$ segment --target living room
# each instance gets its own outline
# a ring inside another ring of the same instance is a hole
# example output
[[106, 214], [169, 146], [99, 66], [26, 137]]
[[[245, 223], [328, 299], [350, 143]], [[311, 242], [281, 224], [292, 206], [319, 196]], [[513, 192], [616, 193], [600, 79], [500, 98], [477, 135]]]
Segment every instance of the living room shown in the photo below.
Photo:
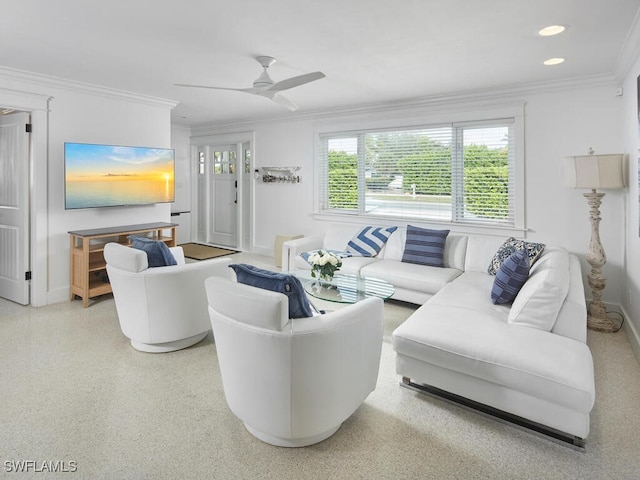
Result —
[[[452, 231], [519, 237], [562, 246], [579, 257], [584, 276], [590, 268], [585, 257], [591, 230], [583, 191], [565, 187], [563, 175], [563, 157], [587, 154], [591, 147], [599, 154], [624, 153], [627, 159], [627, 189], [607, 190], [601, 209], [600, 237], [607, 254], [605, 304], [624, 315], [623, 335], [629, 351], [640, 359], [640, 274], [633, 267], [640, 257], [637, 163], [639, 144], [637, 81], [640, 70], [638, 46], [637, 2], [619, 2], [627, 13], [626, 30], [620, 34], [615, 62], [579, 77], [514, 84], [496, 83], [495, 87], [382, 102], [372, 102], [306, 111], [301, 100], [300, 111], [286, 115], [268, 104], [254, 120], [237, 116], [191, 124], [176, 113], [181, 108], [172, 97], [114, 87], [106, 76], [102, 83], [50, 73], [46, 65], [0, 62], [0, 106], [30, 112], [33, 128], [31, 144], [32, 176], [30, 225], [31, 307], [45, 311], [69, 303], [69, 231], [159, 221], [171, 221], [172, 204], [128, 208], [67, 211], [64, 207], [64, 142], [77, 142], [174, 148], [176, 152], [176, 203], [187, 211], [195, 209], [192, 150], [198, 146], [249, 140], [252, 144], [248, 227], [238, 245], [243, 252], [262, 257], [274, 257], [274, 239], [281, 233], [321, 234], [329, 221], [352, 221], [322, 213], [318, 208], [316, 151], [318, 138], [322, 133], [426, 125], [511, 116], [520, 120], [523, 170], [518, 188], [523, 203], [518, 230], [489, 230], [452, 224]], [[268, 184], [255, 177], [253, 170], [273, 166], [299, 166], [300, 183]], [[251, 57], [263, 44], [235, 54], [249, 63], [248, 72], [259, 73], [259, 67]], [[301, 73], [309, 68], [327, 70], [310, 53]], [[327, 78], [306, 87], [322, 97], [322, 83], [332, 78], [327, 71]], [[90, 319], [91, 312], [105, 307], [99, 303], [78, 314]], [[166, 78], [168, 84], [191, 80], [184, 71], [181, 77]], [[233, 92], [222, 101], [250, 102]], [[135, 359], [133, 355], [127, 359], [142, 367], [153, 359]], [[594, 2], [601, 10], [615, 9], [609, 2]], [[193, 229], [196, 222], [192, 211], [190, 240], [197, 240]], [[637, 365], [619, 365], [622, 372], [632, 367], [637, 377]], [[277, 62], [269, 72], [280, 79]], [[18, 42], [8, 43], [11, 51], [19, 51]], [[288, 452], [290, 462], [305, 462]], [[69, 65], [82, 62], [69, 54]], [[286, 54], [276, 53], [286, 66]], [[320, 450], [302, 456], [325, 455]], [[371, 220], [360, 218], [353, 221], [367, 224]], [[592, 297], [585, 280], [585, 296]], [[13, 306], [5, 311], [20, 315]], [[226, 68], [234, 69], [229, 56]], [[625, 361], [635, 360], [626, 354]]]

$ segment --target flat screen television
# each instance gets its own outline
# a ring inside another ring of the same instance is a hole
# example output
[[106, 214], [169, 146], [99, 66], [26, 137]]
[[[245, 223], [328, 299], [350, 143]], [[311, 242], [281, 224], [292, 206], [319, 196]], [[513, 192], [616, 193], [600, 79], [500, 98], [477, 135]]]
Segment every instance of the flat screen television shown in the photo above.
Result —
[[143, 205], [174, 202], [175, 198], [174, 178], [175, 174], [175, 154], [174, 149], [75, 143], [66, 142], [64, 146], [65, 184], [65, 209], [73, 209]]

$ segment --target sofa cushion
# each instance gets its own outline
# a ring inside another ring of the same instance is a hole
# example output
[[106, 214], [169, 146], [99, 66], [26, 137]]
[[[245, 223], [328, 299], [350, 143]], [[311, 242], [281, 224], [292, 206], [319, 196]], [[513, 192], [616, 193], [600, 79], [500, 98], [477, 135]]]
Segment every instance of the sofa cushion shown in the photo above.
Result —
[[465, 253], [464, 264], [464, 272], [472, 271], [479, 272], [487, 274], [487, 265], [504, 242], [504, 237], [485, 235], [469, 235], [467, 241]]
[[525, 249], [529, 257], [530, 265], [531, 267], [540, 256], [545, 248], [545, 244], [528, 242], [523, 240], [519, 240], [513, 237], [509, 237], [502, 245], [495, 254], [491, 261], [487, 270], [489, 274], [494, 275], [496, 274], [501, 264], [515, 252], [515, 251]]
[[[450, 305], [435, 305], [430, 301], [421, 307], [392, 333], [392, 345], [397, 354], [410, 357], [439, 367], [482, 379], [492, 384], [500, 385], [581, 412], [589, 412], [593, 406], [595, 397], [592, 356], [587, 345], [565, 337], [534, 329], [512, 326], [485, 312], [473, 313], [469, 309]], [[491, 303], [485, 294], [485, 303]]]
[[536, 264], [531, 267], [530, 274], [528, 279], [516, 297], [511, 308], [508, 319], [509, 323], [532, 327], [549, 332], [554, 326], [556, 319], [568, 292], [570, 283], [569, 256], [566, 250], [558, 247], [554, 247], [545, 253]]
[[147, 255], [149, 268], [165, 266], [178, 265], [168, 246], [162, 241], [155, 240], [145, 237], [131, 235], [127, 237], [131, 242], [131, 247], [145, 251]]
[[395, 260], [385, 260], [374, 262], [362, 267], [360, 274], [363, 277], [373, 277], [382, 279], [390, 283], [396, 288], [412, 290], [418, 291], [433, 295], [454, 279], [460, 275], [462, 271], [451, 268], [446, 268], [434, 267], [408, 263]]
[[231, 264], [230, 267], [235, 271], [238, 283], [241, 283], [252, 286], [285, 294], [288, 298], [289, 310], [289, 318], [299, 318], [310, 317], [314, 315], [301, 283], [295, 276], [287, 274], [269, 271], [247, 264]]
[[484, 318], [491, 319], [506, 324], [510, 309], [510, 305], [495, 304], [491, 301], [489, 293], [495, 278], [484, 272], [476, 272], [472, 271], [463, 273], [453, 281], [447, 284], [430, 299], [428, 304], [446, 306], [453, 306], [466, 311], [470, 315], [477, 319]]
[[349, 240], [360, 231], [360, 227], [353, 224], [329, 223], [323, 233], [321, 245], [317, 245], [317, 248], [321, 248], [324, 250], [333, 250], [344, 251]]
[[574, 255], [569, 255], [569, 290], [560, 310], [551, 332], [560, 335], [572, 338], [583, 343], [587, 342], [587, 330], [585, 326], [587, 315], [586, 303], [584, 291], [582, 271], [578, 258]]
[[402, 258], [402, 262], [439, 267], [444, 267], [443, 259], [444, 255], [446, 239], [450, 230], [434, 230], [408, 225], [404, 250]]
[[[361, 268], [369, 264], [379, 262], [378, 257], [364, 257], [354, 256], [352, 257], [347, 257], [342, 259], [343, 264], [339, 271], [341, 273], [347, 274], [360, 275]], [[295, 270], [311, 270], [311, 266], [304, 259], [300, 254], [293, 259], [292, 265]]]
[[366, 226], [359, 231], [347, 244], [346, 251], [354, 255], [357, 255], [365, 257], [373, 257], [377, 255], [385, 244], [393, 232], [397, 230], [397, 227], [382, 227]]
[[526, 250], [519, 250], [514, 253], [502, 263], [495, 277], [491, 292], [491, 298], [494, 304], [504, 304], [512, 302], [528, 278], [530, 267], [528, 256]]
[[329, 253], [335, 256], [340, 259], [348, 258], [352, 256], [352, 254], [344, 251], [330, 250], [314, 249], [316, 250], [312, 250], [305, 252], [303, 252], [299, 255], [309, 264], [309, 257], [315, 253], [321, 251]]

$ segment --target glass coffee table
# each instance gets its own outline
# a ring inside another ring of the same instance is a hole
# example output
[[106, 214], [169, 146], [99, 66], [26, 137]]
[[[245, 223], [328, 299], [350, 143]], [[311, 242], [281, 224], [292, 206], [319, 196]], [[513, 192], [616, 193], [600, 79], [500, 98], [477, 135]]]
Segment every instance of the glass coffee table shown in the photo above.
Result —
[[311, 296], [326, 301], [338, 303], [352, 304], [369, 297], [378, 297], [384, 299], [390, 298], [395, 292], [394, 286], [383, 280], [377, 278], [369, 277], [362, 278], [352, 274], [336, 273], [330, 283], [324, 282], [312, 277], [310, 271], [302, 270], [298, 270], [293, 273], [302, 283], [306, 293]]

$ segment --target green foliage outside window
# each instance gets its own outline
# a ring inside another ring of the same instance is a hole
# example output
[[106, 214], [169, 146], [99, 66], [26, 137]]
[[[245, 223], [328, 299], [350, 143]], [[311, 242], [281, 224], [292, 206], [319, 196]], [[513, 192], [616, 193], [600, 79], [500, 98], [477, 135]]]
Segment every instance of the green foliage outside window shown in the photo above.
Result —
[[328, 177], [329, 201], [329, 208], [346, 209], [356, 209], [358, 205], [358, 191], [357, 187], [358, 181], [357, 154], [349, 154], [343, 151], [329, 151], [328, 155], [329, 173]]
[[[402, 176], [402, 192], [425, 196], [452, 197], [452, 182], [453, 154], [450, 142], [433, 140], [422, 132], [369, 134], [365, 136], [365, 168], [367, 172], [366, 184], [367, 192], [373, 194], [384, 192], [396, 176]], [[490, 148], [486, 144], [464, 146], [462, 172], [465, 212], [481, 218], [499, 220], [507, 217], [509, 210], [508, 188], [509, 178], [508, 147]], [[328, 168], [329, 208], [358, 209], [358, 156], [342, 151], [330, 150], [328, 154]]]
[[506, 218], [509, 206], [508, 193], [508, 147], [490, 149], [485, 145], [471, 145], [464, 148], [464, 186], [465, 206], [467, 211], [475, 215], [486, 218], [495, 219]]

